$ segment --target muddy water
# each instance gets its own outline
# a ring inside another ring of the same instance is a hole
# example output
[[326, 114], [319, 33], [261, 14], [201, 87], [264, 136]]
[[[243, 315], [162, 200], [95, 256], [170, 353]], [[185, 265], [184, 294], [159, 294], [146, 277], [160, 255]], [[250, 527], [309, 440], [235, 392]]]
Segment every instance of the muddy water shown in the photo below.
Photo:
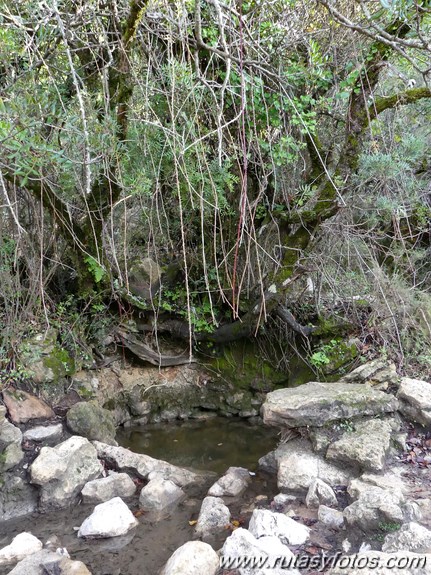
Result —
[[[78, 505], [66, 510], [0, 523], [0, 548], [10, 543], [13, 537], [23, 531], [29, 531], [44, 542], [54, 535], [59, 537], [63, 546], [67, 548], [72, 558], [82, 560], [94, 575], [156, 575], [175, 549], [194, 537], [194, 529], [189, 525], [189, 521], [197, 518], [201, 503], [209, 485], [196, 492], [177, 508], [171, 517], [156, 521], [145, 515], [139, 515], [139, 525], [130, 537], [88, 542], [78, 539], [74, 527], [79, 527], [84, 519], [92, 512], [93, 506]], [[215, 471], [220, 475], [231, 465], [242, 466], [255, 470], [258, 459], [276, 446], [277, 438], [273, 431], [240, 420], [217, 418], [201, 422], [185, 422], [180, 425], [172, 424], [154, 425], [143, 428], [130, 429], [119, 433], [118, 442], [132, 449], [182, 466]], [[242, 499], [230, 505], [232, 516], [247, 521], [249, 514], [245, 511], [259, 494], [272, 495], [275, 489], [274, 478], [258, 472], [253, 478], [251, 485]], [[136, 498], [128, 504], [133, 511], [137, 511], [139, 506]], [[228, 535], [228, 530], [214, 546], [221, 546], [224, 538]], [[6, 575], [10, 568], [0, 568], [0, 575]]]
[[132, 428], [120, 431], [117, 436], [117, 442], [135, 452], [143, 453], [179, 466], [208, 470], [223, 474], [229, 466], [241, 466], [253, 471], [257, 468], [258, 459], [276, 447], [277, 443], [277, 431], [268, 427], [237, 418], [226, 418], [217, 417], [202, 421], [189, 421], [176, 424], [156, 424]]

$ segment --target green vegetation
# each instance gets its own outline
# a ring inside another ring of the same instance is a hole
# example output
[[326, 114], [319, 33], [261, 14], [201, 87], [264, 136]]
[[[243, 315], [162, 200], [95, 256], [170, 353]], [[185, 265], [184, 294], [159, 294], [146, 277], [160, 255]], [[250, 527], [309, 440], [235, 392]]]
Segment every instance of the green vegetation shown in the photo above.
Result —
[[[429, 71], [431, 21], [429, 0], [334, 2], [323, 0], [227, 3], [202, 0], [150, 3], [145, 0], [88, 1], [62, 0], [47, 5], [31, 1], [22, 3], [0, 0], [0, 372], [2, 383], [19, 379], [32, 354], [27, 345], [32, 338], [54, 328], [50, 351], [41, 351], [41, 362], [60, 379], [104, 356], [118, 325], [138, 333], [152, 347], [191, 346], [190, 352], [206, 356], [216, 349], [223, 374], [232, 344], [240, 340], [254, 341], [250, 363], [286, 375], [293, 355], [301, 355], [321, 377], [342, 372], [361, 356], [372, 357], [383, 347], [401, 370], [425, 378], [431, 374], [431, 360], [425, 350], [431, 345], [430, 189], [431, 97]], [[145, 260], [145, 274], [137, 273]]]

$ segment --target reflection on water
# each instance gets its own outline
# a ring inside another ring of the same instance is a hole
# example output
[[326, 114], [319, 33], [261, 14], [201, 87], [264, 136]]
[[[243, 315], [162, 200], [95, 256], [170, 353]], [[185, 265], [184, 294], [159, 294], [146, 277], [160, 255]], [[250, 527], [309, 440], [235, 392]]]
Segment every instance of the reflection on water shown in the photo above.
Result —
[[119, 444], [130, 449], [135, 452], [144, 453], [153, 457], [164, 460], [176, 465], [198, 469], [208, 470], [223, 474], [229, 466], [242, 466], [254, 471], [257, 467], [258, 459], [276, 447], [278, 439], [276, 430], [261, 425], [236, 418], [231, 419], [218, 417], [200, 421], [194, 421], [154, 424], [121, 430], [117, 433], [117, 440]]

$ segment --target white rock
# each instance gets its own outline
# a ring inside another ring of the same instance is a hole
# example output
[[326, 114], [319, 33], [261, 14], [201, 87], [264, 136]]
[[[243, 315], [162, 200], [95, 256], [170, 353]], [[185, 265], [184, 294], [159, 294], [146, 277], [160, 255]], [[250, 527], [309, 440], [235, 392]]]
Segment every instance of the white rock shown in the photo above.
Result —
[[0, 550], [0, 565], [3, 565], [17, 562], [28, 556], [41, 550], [43, 545], [42, 542], [30, 533], [24, 532], [16, 536], [9, 545]]
[[63, 431], [63, 427], [61, 423], [53, 425], [45, 426], [39, 426], [29, 429], [25, 431], [23, 436], [25, 440], [36, 441], [45, 441], [55, 439], [61, 436]]
[[309, 538], [310, 529], [283, 514], [261, 509], [255, 509], [250, 520], [249, 527], [249, 531], [258, 539], [264, 536], [274, 536], [280, 539], [283, 544], [300, 545], [304, 543]]
[[[22, 559], [8, 575], [45, 575], [49, 572], [51, 573], [56, 572], [65, 575], [92, 575], [86, 567], [81, 561], [74, 561], [55, 552], [44, 549]], [[46, 568], [51, 568], [48, 572]]]
[[85, 437], [73, 436], [54, 447], [42, 447], [39, 455], [30, 467], [31, 482], [38, 485], [42, 486], [40, 502], [43, 507], [53, 506], [62, 507], [69, 505], [72, 499], [77, 496], [87, 482], [96, 478], [102, 474], [103, 468], [97, 457], [96, 449]]
[[322, 523], [331, 528], [339, 530], [343, 528], [344, 524], [344, 517], [342, 512], [338, 510], [328, 507], [324, 505], [320, 505], [318, 511], [318, 520]]
[[[239, 568], [240, 575], [299, 575], [298, 570], [287, 568], [294, 565], [295, 557], [291, 550], [285, 545], [276, 536], [264, 536], [258, 539], [249, 531], [243, 528], [237, 528], [226, 540], [222, 549], [220, 561], [222, 566], [226, 569], [235, 567], [231, 562], [241, 558], [253, 558], [264, 561], [272, 561], [279, 560], [277, 566], [271, 569], [259, 568]], [[277, 565], [273, 561], [272, 566]]]
[[372, 530], [378, 528], [380, 523], [384, 522], [391, 523], [402, 523], [403, 519], [403, 514], [399, 504], [400, 504], [399, 498], [394, 494], [378, 487], [370, 487], [368, 490], [361, 493], [359, 499], [344, 509], [343, 514], [348, 525], [359, 527], [365, 531]]
[[250, 482], [250, 474], [247, 469], [239, 467], [230, 467], [224, 475], [215, 483], [211, 487], [208, 492], [208, 496], [223, 497], [232, 497], [239, 496], [247, 487]]
[[128, 474], [124, 473], [111, 472], [107, 477], [93, 480], [86, 483], [81, 493], [84, 503], [101, 503], [109, 500], [115, 497], [121, 497], [125, 498], [132, 497], [136, 491], [136, 486]]
[[402, 378], [398, 393], [398, 397], [400, 401], [400, 410], [405, 416], [425, 425], [431, 425], [431, 384], [425, 381], [417, 380], [404, 377]]
[[315, 479], [311, 484], [308, 491], [306, 498], [306, 503], [307, 507], [313, 507], [317, 508], [321, 504], [329, 506], [337, 506], [338, 502], [334, 491], [328, 484], [323, 481], [319, 479]]
[[218, 572], [219, 564], [219, 557], [212, 547], [206, 543], [199, 541], [189, 541], [176, 550], [165, 565], [160, 575], [214, 575]]
[[373, 474], [367, 473], [351, 481], [348, 487], [348, 493], [352, 498], [357, 499], [361, 496], [362, 493], [369, 491], [370, 487], [378, 487], [384, 490], [391, 492], [392, 496], [396, 497], [400, 505], [405, 499], [405, 494], [409, 487], [403, 482], [402, 475], [406, 470], [402, 467], [394, 467], [384, 474]]
[[78, 537], [87, 538], [101, 538], [116, 537], [125, 534], [139, 524], [125, 503], [118, 496], [109, 501], [100, 504], [96, 506], [93, 512], [82, 524], [78, 532]]
[[278, 467], [278, 488], [283, 492], [297, 492], [302, 493], [307, 492], [313, 481], [318, 478], [324, 481], [330, 485], [347, 485], [354, 475], [352, 470], [345, 464], [342, 469], [336, 465], [325, 461], [322, 456], [313, 453], [310, 442], [302, 439], [290, 441], [287, 445], [279, 460]]
[[382, 547], [382, 551], [387, 552], [407, 551], [419, 553], [431, 553], [431, 531], [425, 527], [414, 522], [409, 522], [401, 526], [400, 530], [389, 534], [385, 537], [385, 541]]
[[196, 526], [196, 533], [203, 538], [208, 538], [225, 530], [230, 523], [230, 511], [221, 498], [208, 496], [203, 500]]
[[171, 481], [158, 478], [156, 478], [149, 481], [149, 482], [141, 491], [139, 499], [140, 508], [146, 511], [161, 511], [168, 508], [170, 509], [185, 498], [185, 492]]

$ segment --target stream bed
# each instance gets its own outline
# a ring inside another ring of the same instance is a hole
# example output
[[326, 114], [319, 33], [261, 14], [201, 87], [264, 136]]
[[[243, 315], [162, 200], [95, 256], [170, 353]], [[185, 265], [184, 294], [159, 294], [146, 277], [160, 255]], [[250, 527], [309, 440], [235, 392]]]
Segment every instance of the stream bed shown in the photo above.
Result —
[[[156, 575], [173, 552], [185, 542], [194, 538], [194, 529], [188, 522], [197, 518], [202, 500], [213, 480], [209, 484], [198, 489], [167, 518], [158, 521], [138, 513], [140, 525], [124, 538], [90, 541], [78, 539], [75, 530], [92, 511], [94, 506], [76, 505], [67, 509], [8, 521], [0, 524], [0, 548], [9, 544], [14, 536], [24, 531], [30, 532], [44, 542], [53, 536], [57, 536], [72, 558], [83, 561], [94, 575]], [[231, 466], [243, 466], [252, 471], [257, 469], [258, 459], [276, 447], [278, 440], [275, 430], [245, 420], [217, 418], [200, 421], [157, 424], [120, 430], [116, 438], [120, 445], [180, 466], [211, 471], [221, 475]], [[244, 510], [250, 509], [257, 496], [264, 494], [270, 497], [275, 493], [275, 477], [257, 471], [246, 493], [230, 506], [233, 518], [242, 517], [246, 522], [250, 513]], [[138, 512], [139, 506], [137, 496], [127, 503], [133, 512]], [[0, 575], [6, 575], [13, 567], [0, 567]], [[216, 544], [220, 546], [229, 534], [228, 529]]]

